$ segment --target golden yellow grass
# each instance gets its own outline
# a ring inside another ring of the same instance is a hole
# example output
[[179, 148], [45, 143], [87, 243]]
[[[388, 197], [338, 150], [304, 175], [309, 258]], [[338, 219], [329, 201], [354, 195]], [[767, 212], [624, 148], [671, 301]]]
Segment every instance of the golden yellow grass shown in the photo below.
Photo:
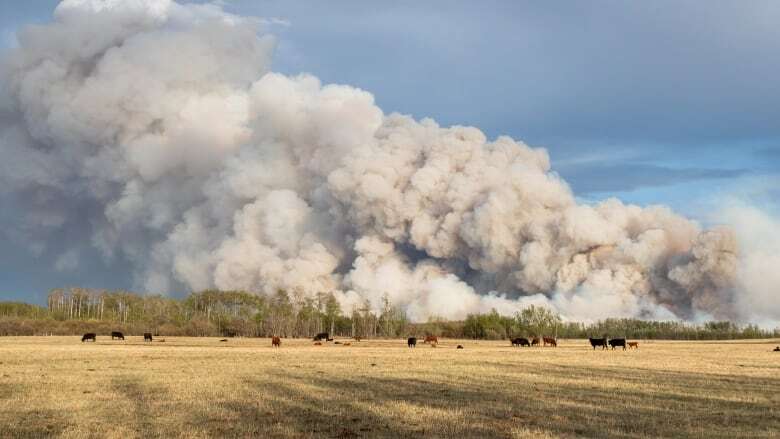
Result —
[[165, 342], [144, 343], [141, 337], [129, 337], [124, 343], [100, 336], [97, 343], [81, 343], [79, 337], [0, 337], [0, 437], [106, 437], [123, 438], [172, 437], [328, 437], [345, 438], [368, 437], [678, 437], [778, 437], [780, 433], [780, 353], [770, 352], [779, 341], [711, 342], [640, 342], [639, 350], [593, 351], [584, 340], [562, 341], [558, 348], [512, 348], [505, 342], [443, 340], [436, 349], [421, 344], [415, 349], [406, 348], [405, 340], [366, 340], [346, 346], [327, 343], [320, 347], [307, 340], [283, 339], [281, 348], [273, 349], [269, 339], [166, 338]]

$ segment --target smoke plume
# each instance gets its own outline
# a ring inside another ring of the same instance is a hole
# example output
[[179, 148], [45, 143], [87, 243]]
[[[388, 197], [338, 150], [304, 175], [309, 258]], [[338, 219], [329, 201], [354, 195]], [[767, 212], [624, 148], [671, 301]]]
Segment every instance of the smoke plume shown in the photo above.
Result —
[[84, 251], [99, 251], [106, 259], [128, 261], [139, 289], [165, 293], [184, 288], [246, 289], [267, 294], [283, 288], [308, 294], [332, 290], [346, 308], [366, 300], [378, 307], [385, 294], [417, 321], [435, 315], [453, 319], [494, 308], [508, 313], [530, 304], [551, 306], [568, 318], [589, 320], [611, 316], [688, 319], [703, 315], [721, 318], [745, 318], [744, 301], [738, 301], [740, 261], [735, 233], [722, 227], [703, 231], [698, 224], [660, 206], [642, 208], [611, 199], [595, 204], [578, 203], [567, 183], [551, 170], [548, 153], [505, 136], [490, 141], [479, 129], [464, 126], [440, 127], [435, 121], [382, 112], [369, 92], [345, 85], [324, 85], [313, 75], [286, 76], [269, 71], [274, 39], [263, 34], [263, 20], [230, 15], [215, 5], [178, 4], [167, 0], [64, 0], [56, 9], [52, 23], [27, 27], [17, 34], [18, 46], [4, 57], [0, 79], [0, 195], [20, 212], [4, 228], [26, 241], [32, 251], [46, 252], [56, 240], [64, 246], [57, 269], [72, 267]]

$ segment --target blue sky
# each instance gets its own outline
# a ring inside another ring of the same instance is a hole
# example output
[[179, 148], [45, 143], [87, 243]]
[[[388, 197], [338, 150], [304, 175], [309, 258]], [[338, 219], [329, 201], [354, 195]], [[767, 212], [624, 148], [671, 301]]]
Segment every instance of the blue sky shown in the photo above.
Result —
[[[441, 125], [462, 124], [478, 126], [491, 137], [503, 134], [549, 149], [553, 166], [583, 200], [597, 200], [612, 196], [643, 205], [660, 202], [706, 223], [716, 222], [711, 209], [724, 196], [746, 197], [775, 212], [780, 201], [780, 105], [780, 2], [690, 1], [616, 2], [432, 1], [366, 2], [362, 1], [298, 2], [275, 0], [225, 0], [225, 8], [234, 13], [280, 19], [267, 30], [279, 37], [274, 70], [290, 74], [309, 71], [327, 82], [346, 83], [371, 91], [382, 109], [436, 119]], [[49, 288], [62, 285], [115, 286], [129, 279], [80, 273], [52, 273], [51, 265], [12, 247], [6, 238], [0, 237], [0, 299], [43, 297]], [[0, 47], [14, 45], [14, 31], [25, 24], [48, 21], [57, 2], [0, 0]]]

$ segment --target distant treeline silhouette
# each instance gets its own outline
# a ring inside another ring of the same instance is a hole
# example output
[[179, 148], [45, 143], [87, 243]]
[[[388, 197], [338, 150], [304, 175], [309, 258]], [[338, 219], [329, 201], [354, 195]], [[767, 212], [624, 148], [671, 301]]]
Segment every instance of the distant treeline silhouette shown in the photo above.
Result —
[[780, 337], [780, 328], [764, 330], [755, 325], [741, 325], [726, 321], [715, 321], [698, 324], [676, 321], [656, 321], [622, 318], [599, 321], [595, 323], [565, 322], [548, 308], [530, 306], [511, 316], [502, 315], [494, 310], [488, 313], [468, 315], [464, 321], [451, 321], [434, 317], [423, 323], [412, 323], [401, 308], [392, 304], [385, 295], [380, 311], [376, 311], [366, 303], [345, 312], [332, 293], [321, 293], [312, 297], [301, 293], [281, 290], [269, 297], [242, 291], [222, 291], [210, 290], [192, 293], [183, 299], [118, 291], [69, 288], [52, 290], [49, 294], [46, 307], [20, 302], [0, 302], [0, 336], [19, 335], [78, 335], [88, 332], [107, 334], [118, 329], [128, 335], [141, 335], [146, 332], [171, 336], [186, 336], [309, 337], [324, 331], [336, 336], [384, 337], [394, 338], [412, 335], [434, 335], [446, 338], [507, 339], [519, 336], [553, 336], [559, 338], [586, 338], [590, 336], [625, 337], [635, 339], [711, 340]]

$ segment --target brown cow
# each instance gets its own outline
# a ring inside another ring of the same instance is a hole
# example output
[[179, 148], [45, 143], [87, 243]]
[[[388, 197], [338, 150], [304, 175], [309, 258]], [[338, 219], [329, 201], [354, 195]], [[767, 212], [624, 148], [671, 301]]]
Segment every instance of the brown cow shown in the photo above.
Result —
[[628, 347], [629, 349], [633, 348], [638, 349], [638, 342], [628, 342]]
[[538, 346], [540, 343], [540, 339], [538, 337], [534, 337], [531, 342], [531, 346]]
[[353, 337], [355, 341], [360, 342], [362, 338], [360, 336], [357, 336]]
[[272, 347], [280, 347], [281, 343], [281, 341], [280, 337], [276, 336], [273, 336], [272, 339]]
[[351, 343], [350, 342], [347, 342], [343, 343], [343, 346], [351, 346]]
[[318, 341], [319, 342], [315, 342], [314, 345], [315, 346], [322, 346], [322, 343]]
[[431, 335], [426, 335], [424, 339], [424, 343], [438, 343], [438, 340], [437, 336]]
[[548, 344], [551, 345], [553, 347], [557, 347], [557, 342], [555, 338], [549, 337], [543, 337], [543, 341], [545, 348]]

